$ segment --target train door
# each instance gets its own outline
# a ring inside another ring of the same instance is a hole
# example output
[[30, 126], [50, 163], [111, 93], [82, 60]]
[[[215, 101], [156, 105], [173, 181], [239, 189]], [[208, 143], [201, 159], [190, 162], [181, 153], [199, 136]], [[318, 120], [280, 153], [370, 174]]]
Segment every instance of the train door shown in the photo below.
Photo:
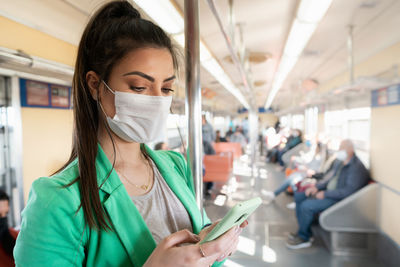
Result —
[[6, 192], [10, 198], [9, 205], [10, 203], [10, 208], [8, 218], [10, 227], [19, 224], [20, 219], [21, 203], [20, 198], [21, 194], [18, 192], [23, 190], [17, 188], [17, 173], [20, 173], [16, 170], [15, 161], [12, 154], [14, 149], [14, 130], [15, 120], [19, 119], [14, 117], [15, 113], [13, 111], [14, 107], [12, 106], [11, 97], [11, 79], [8, 77], [0, 76], [0, 188]]

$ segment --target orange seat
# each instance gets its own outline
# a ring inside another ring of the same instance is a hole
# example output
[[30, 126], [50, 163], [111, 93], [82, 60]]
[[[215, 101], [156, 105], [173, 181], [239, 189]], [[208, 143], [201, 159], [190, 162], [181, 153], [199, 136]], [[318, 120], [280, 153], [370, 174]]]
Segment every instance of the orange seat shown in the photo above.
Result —
[[242, 154], [242, 149], [240, 143], [224, 142], [220, 142], [218, 143], [214, 143], [214, 150], [215, 150], [217, 154], [225, 152], [233, 152], [234, 156], [234, 158], [239, 158]]
[[224, 182], [228, 181], [231, 175], [233, 167], [233, 161], [232, 154], [226, 153], [227, 154], [211, 155], [205, 155], [203, 160], [205, 168], [205, 174], [203, 178], [203, 182], [212, 182], [219, 181]]

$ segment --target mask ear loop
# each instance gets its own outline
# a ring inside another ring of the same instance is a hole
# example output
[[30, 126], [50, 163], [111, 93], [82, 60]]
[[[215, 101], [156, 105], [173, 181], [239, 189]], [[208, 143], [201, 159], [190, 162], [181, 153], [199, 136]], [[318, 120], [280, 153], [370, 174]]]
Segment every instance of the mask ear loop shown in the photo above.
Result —
[[104, 80], [102, 80], [103, 83], [110, 92], [115, 95], [115, 91], [114, 91], [106, 84]]
[[[100, 107], [102, 111], [106, 118], [107, 117], [108, 117], [101, 103], [100, 99], [99, 90], [97, 90], [97, 102]], [[115, 95], [115, 92], [106, 84], [104, 80], [102, 80], [102, 82], [111, 93]]]
[[[116, 158], [116, 151], [115, 142], [113, 138], [111, 132], [111, 128], [110, 130], [109, 126], [105, 120], [104, 122], [106, 131], [110, 138], [112, 143], [114, 156], [111, 169], [107, 175], [107, 177], [99, 187], [99, 189], [101, 188], [108, 179], [111, 174], [113, 169], [114, 169]], [[106, 121], [108, 117], [101, 103], [100, 98], [100, 92], [99, 94], [100, 87], [97, 91], [97, 101], [96, 99], [97, 104], [100, 108], [104, 114]], [[103, 83], [109, 91], [115, 95], [115, 92], [102, 80]]]

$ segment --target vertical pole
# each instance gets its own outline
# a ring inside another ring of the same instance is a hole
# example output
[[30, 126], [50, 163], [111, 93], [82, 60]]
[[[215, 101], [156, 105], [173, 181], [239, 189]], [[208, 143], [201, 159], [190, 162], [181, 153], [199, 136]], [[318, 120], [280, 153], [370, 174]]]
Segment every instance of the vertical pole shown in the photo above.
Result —
[[235, 42], [235, 19], [233, 9], [233, 0], [228, 0], [229, 8], [229, 29], [231, 41], [232, 46], [236, 51]]
[[185, 39], [185, 58], [186, 70], [185, 74], [186, 92], [186, 113], [188, 116], [188, 141], [189, 145], [188, 156], [188, 162], [192, 171], [196, 197], [196, 202], [200, 211], [203, 211], [203, 203], [202, 199], [203, 195], [202, 168], [202, 139], [201, 104], [200, 77], [199, 29], [199, 16], [198, 12], [199, 6], [198, 0], [186, 0], [184, 3]]
[[258, 137], [258, 116], [257, 112], [252, 109], [250, 110], [249, 111], [249, 119], [248, 117], [249, 123], [249, 136], [250, 142], [251, 158], [251, 162], [252, 176], [254, 180], [256, 176], [255, 172], [256, 162], [257, 145]]
[[349, 31], [347, 44], [348, 48], [348, 60], [350, 79], [350, 83], [353, 84], [354, 82], [354, 65], [353, 46], [353, 30], [354, 26], [353, 25], [349, 25]]

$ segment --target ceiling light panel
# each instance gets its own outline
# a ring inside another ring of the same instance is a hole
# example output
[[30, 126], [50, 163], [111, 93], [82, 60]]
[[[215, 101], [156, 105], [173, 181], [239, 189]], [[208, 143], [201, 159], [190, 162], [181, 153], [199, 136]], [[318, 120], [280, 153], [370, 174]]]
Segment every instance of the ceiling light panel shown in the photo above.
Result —
[[310, 23], [318, 23], [323, 17], [331, 4], [332, 0], [302, 0], [298, 9], [297, 16], [298, 19], [303, 22]]
[[317, 26], [317, 24], [309, 23], [302, 23], [297, 19], [295, 19], [292, 25], [285, 47], [284, 51], [284, 55], [295, 57], [297, 57], [301, 54]]
[[142, 9], [159, 25], [166, 31], [171, 34], [178, 34], [183, 32], [184, 28], [184, 21], [182, 17], [176, 9], [169, 0], [135, 0], [134, 2]]
[[269, 108], [288, 75], [295, 65], [318, 25], [320, 21], [325, 15], [328, 9], [331, 4], [332, 0], [302, 0], [297, 11], [297, 13], [290, 30], [288, 38], [285, 45], [284, 52], [273, 80], [271, 89], [264, 108]]
[[[161, 27], [166, 31], [171, 34], [176, 42], [183, 47], [185, 46], [185, 37], [183, 33], [184, 27], [184, 21], [181, 15], [171, 3], [169, 0], [134, 0], [135, 3], [142, 9]], [[239, 89], [234, 84], [208, 49], [204, 43], [200, 41], [200, 61], [202, 66], [229, 92], [238, 99], [239, 102], [249, 110], [249, 106], [245, 98]]]

